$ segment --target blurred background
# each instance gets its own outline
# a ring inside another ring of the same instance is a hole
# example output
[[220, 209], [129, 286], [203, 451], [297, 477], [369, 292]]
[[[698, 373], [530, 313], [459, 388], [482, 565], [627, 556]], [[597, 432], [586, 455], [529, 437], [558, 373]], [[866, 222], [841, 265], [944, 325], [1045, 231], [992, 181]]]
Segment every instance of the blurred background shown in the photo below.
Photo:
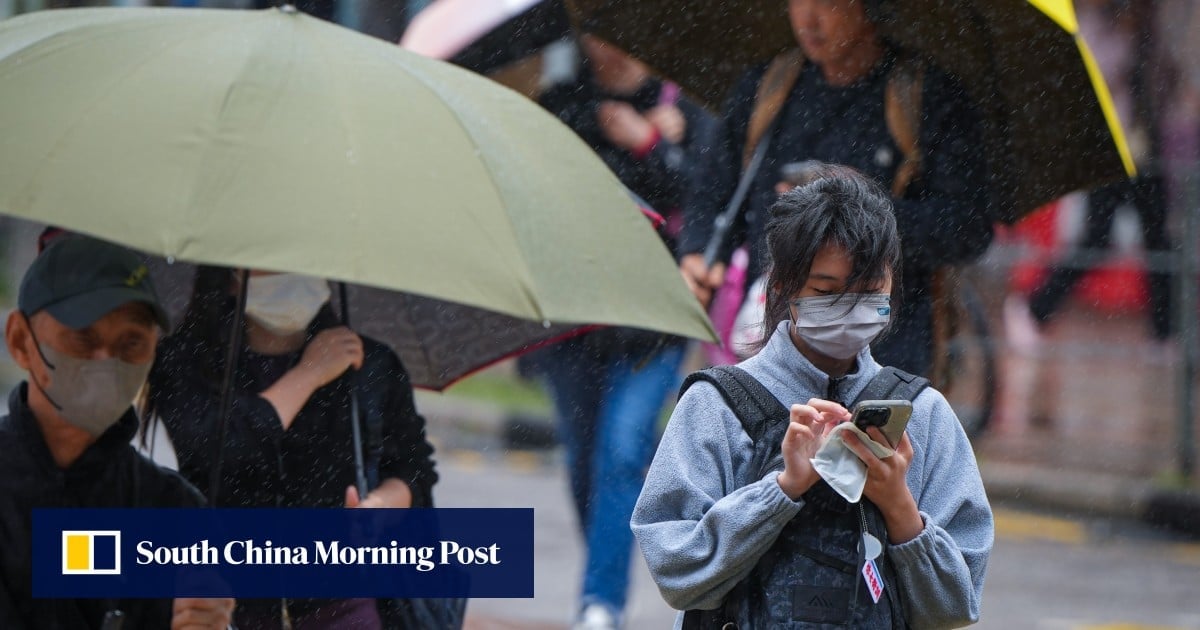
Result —
[[[1045, 206], [1013, 225], [1002, 225], [988, 254], [968, 269], [963, 286], [968, 322], [956, 339], [961, 375], [950, 395], [968, 426], [997, 515], [998, 540], [988, 577], [982, 628], [1200, 628], [1200, 480], [1197, 469], [1200, 416], [1196, 409], [1200, 272], [1200, 22], [1193, 0], [1078, 0], [1076, 9], [1116, 16], [1105, 26], [1133, 29], [1133, 49], [1118, 52], [1101, 36], [1089, 41], [1103, 68], [1107, 56], [1123, 55], [1124, 74], [1109, 87], [1126, 98], [1141, 122], [1126, 129], [1143, 175], [1160, 185], [1165, 205], [1148, 212], [1130, 198], [1105, 199], [1082, 190]], [[440, 505], [535, 506], [538, 526], [537, 596], [534, 601], [478, 601], [471, 604], [468, 626], [479, 628], [563, 628], [571, 617], [581, 558], [548, 396], [507, 360], [462, 381], [442, 393], [419, 392], [417, 401], [441, 455]], [[505, 35], [506, 49], [477, 48], [461, 52], [454, 61], [532, 95], [573, 69], [570, 25], [549, 25], [537, 16], [538, 3], [506, 3], [526, 6], [522, 25]], [[399, 42], [429, 0], [302, 0], [297, 8], [390, 42]], [[41, 226], [0, 217], [0, 309], [11, 309], [20, 275], [34, 255]], [[664, 627], [673, 618], [639, 564], [627, 627]], [[1062, 300], [1040, 327], [1031, 322], [1030, 305], [1057, 267], [1075, 271]], [[0, 0], [0, 18], [36, 10], [100, 4], [49, 0]], [[271, 5], [255, 1], [180, 0], [170, 5], [252, 9]], [[0, 358], [0, 388], [6, 391], [22, 377], [4, 354]], [[687, 369], [703, 368], [710, 356], [697, 346], [688, 354]], [[1170, 283], [1170, 301], [1154, 300], [1154, 275]], [[1148, 243], [1146, 221], [1158, 221], [1167, 243]]]

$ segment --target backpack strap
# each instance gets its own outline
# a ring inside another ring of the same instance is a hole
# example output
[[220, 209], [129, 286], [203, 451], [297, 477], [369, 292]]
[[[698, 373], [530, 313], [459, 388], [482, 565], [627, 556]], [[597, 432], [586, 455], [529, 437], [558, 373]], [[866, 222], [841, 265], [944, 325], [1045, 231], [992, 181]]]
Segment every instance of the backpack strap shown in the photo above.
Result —
[[919, 141], [922, 103], [922, 90], [924, 82], [925, 65], [913, 55], [899, 55], [889, 75], [885, 90], [885, 120], [889, 133], [902, 154], [902, 160], [893, 178], [891, 193], [894, 198], [902, 198], [912, 182], [920, 177], [923, 168], [921, 150]]
[[928, 379], [914, 375], [890, 366], [884, 366], [872, 379], [856, 399], [855, 403], [864, 400], [895, 400], [902, 399], [914, 402], [917, 397], [931, 383]]
[[788, 416], [789, 410], [756, 379], [744, 370], [733, 365], [721, 365], [694, 372], [687, 377], [681, 387], [679, 397], [696, 381], [709, 382], [715, 387], [738, 418], [744, 430], [757, 448], [771, 420]]
[[769, 142], [768, 132], [786, 103], [787, 99], [799, 76], [805, 60], [800, 48], [793, 48], [778, 54], [769, 64], [758, 86], [754, 104], [748, 124], [746, 139], [743, 149], [743, 170], [748, 165], [759, 143], [765, 140]]
[[750, 462], [751, 469], [766, 474], [769, 462], [778, 451], [778, 446], [788, 426], [789, 410], [755, 378], [741, 368], [727, 365], [713, 367], [693, 373], [687, 377], [681, 387], [680, 396], [696, 381], [710, 382], [722, 396], [729, 408], [734, 412], [753, 445], [753, 452]]

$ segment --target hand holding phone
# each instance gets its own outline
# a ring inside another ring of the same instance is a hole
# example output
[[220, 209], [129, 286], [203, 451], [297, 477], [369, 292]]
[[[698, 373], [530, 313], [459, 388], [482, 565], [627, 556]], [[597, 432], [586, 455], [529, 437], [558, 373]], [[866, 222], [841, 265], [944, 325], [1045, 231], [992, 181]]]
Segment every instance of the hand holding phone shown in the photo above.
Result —
[[912, 412], [912, 403], [907, 400], [868, 400], [857, 403], [854, 407], [851, 420], [857, 428], [865, 432], [872, 426], [879, 427], [891, 448], [896, 448], [902, 438], [905, 429]]

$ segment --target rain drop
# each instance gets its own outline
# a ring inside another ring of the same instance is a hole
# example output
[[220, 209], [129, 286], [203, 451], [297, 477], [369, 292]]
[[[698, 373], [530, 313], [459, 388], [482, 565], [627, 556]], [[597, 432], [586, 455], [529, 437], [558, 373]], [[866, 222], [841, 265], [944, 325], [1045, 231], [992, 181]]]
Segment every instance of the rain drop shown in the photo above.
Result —
[[544, 328], [548, 329], [549, 328], [551, 327], [551, 322], [548, 320], [543, 320], [542, 324]]
[[175, 257], [170, 255], [166, 257], [166, 261], [168, 265], [173, 265], [175, 262]]

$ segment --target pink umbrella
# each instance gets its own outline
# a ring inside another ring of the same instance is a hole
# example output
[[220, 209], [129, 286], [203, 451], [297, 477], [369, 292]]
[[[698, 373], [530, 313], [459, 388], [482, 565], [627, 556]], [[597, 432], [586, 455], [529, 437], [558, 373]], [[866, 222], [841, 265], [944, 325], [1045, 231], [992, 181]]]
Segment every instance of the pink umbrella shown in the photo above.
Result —
[[501, 24], [538, 4], [541, 0], [436, 0], [413, 18], [400, 42], [400, 46], [429, 57], [445, 60], [450, 58]]

